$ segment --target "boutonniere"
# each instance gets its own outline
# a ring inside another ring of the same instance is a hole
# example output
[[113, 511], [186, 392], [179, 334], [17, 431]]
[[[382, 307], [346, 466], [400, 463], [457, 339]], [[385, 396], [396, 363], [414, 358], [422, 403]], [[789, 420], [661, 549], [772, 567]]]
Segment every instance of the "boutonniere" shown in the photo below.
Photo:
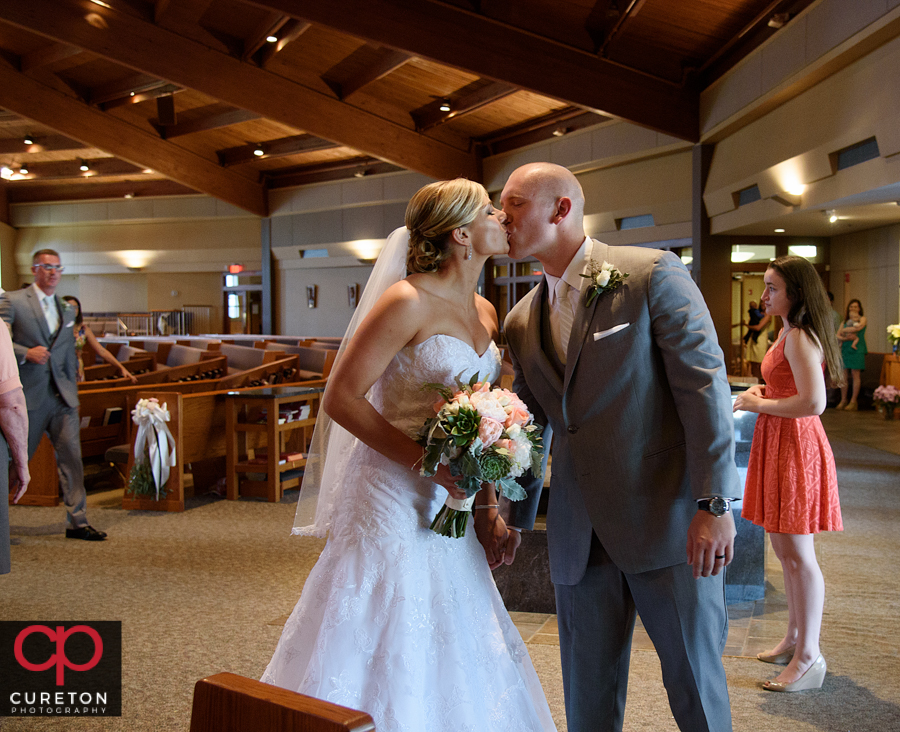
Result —
[[591, 260], [590, 265], [590, 274], [580, 274], [589, 281], [585, 305], [588, 308], [599, 295], [613, 290], [620, 286], [629, 275], [606, 261], [599, 265]]

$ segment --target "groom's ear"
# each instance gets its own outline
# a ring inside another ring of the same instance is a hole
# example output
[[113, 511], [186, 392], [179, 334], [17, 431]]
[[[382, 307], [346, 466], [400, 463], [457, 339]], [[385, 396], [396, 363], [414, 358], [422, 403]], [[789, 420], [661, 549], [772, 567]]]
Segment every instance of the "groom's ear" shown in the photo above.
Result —
[[562, 197], [557, 199], [555, 208], [552, 219], [552, 224], [559, 224], [572, 212], [572, 202], [570, 198], [566, 197]]

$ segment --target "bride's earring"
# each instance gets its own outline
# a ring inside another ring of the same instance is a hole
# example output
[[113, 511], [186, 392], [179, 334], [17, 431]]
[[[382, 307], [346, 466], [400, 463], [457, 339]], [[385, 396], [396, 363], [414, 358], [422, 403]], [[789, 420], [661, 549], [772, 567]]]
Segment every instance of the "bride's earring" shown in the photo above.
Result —
[[472, 257], [472, 249], [471, 245], [467, 244], [466, 247], [466, 259], [471, 261]]

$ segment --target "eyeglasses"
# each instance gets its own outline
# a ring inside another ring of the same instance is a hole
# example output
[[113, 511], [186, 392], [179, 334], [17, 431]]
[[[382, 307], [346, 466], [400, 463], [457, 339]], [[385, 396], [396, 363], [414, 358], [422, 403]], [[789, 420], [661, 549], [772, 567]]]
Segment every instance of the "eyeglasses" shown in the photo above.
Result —
[[62, 265], [46, 263], [40, 263], [38, 264], [34, 264], [32, 268], [38, 269], [42, 269], [48, 273], [56, 272], [60, 273], [60, 274], [64, 272], [64, 268]]

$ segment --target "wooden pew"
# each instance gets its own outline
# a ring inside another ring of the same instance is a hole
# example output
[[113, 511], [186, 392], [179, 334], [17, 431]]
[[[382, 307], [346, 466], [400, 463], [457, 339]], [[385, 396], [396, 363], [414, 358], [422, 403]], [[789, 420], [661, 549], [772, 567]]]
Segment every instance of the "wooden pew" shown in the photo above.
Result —
[[220, 347], [220, 353], [229, 358], [229, 372], [244, 371], [255, 368], [277, 360], [284, 356], [283, 352], [273, 351], [223, 343]]
[[[84, 367], [85, 383], [94, 384], [98, 382], [122, 379], [119, 368], [111, 364], [104, 363]], [[137, 375], [156, 370], [156, 359], [154, 354], [148, 354], [144, 356], [135, 357], [120, 363], [134, 375]]]
[[368, 714], [230, 673], [221, 673], [199, 680], [195, 686], [190, 728], [190, 732], [375, 732], [374, 722]]
[[[210, 357], [198, 362], [174, 367], [151, 371], [136, 375], [138, 385], [145, 385], [177, 382], [202, 379], [213, 380], [220, 378], [227, 372], [227, 357], [215, 357], [217, 352], [210, 351]], [[119, 378], [111, 380], [84, 382], [79, 384], [79, 394], [89, 391], [106, 389], [133, 384], [128, 378]]]
[[277, 384], [297, 380], [298, 358], [295, 354], [286, 358], [283, 353], [274, 351], [262, 352], [276, 356], [277, 360], [269, 360], [260, 366], [228, 375], [219, 380], [217, 389], [235, 389]]
[[[129, 398], [134, 394], [149, 389], [146, 385], [133, 385], [126, 380], [127, 385], [113, 388], [79, 391], [80, 415], [82, 420], [81, 439], [83, 457], [91, 457], [104, 454], [111, 447], [130, 442], [131, 414], [136, 399]], [[165, 388], [169, 391], [185, 393], [190, 393], [214, 390], [218, 381], [189, 381], [167, 384]], [[115, 410], [121, 410], [117, 416]]]
[[[176, 465], [172, 469], [166, 486], [166, 496], [158, 500], [134, 496], [127, 488], [123, 501], [123, 508], [133, 510], [183, 511], [185, 495], [185, 467], [191, 464], [195, 488], [210, 486], [226, 474], [224, 468], [229, 436], [227, 432], [226, 401], [229, 390], [186, 393], [167, 391], [168, 386], [155, 390], [132, 391], [127, 397], [130, 413], [139, 398], [155, 398], [162, 404], [166, 404], [170, 414], [169, 428], [176, 447]], [[129, 456], [126, 476], [130, 474], [135, 458], [133, 446], [135, 433], [133, 428], [129, 435]], [[312, 382], [297, 382], [296, 386], [322, 386], [322, 381]]]

